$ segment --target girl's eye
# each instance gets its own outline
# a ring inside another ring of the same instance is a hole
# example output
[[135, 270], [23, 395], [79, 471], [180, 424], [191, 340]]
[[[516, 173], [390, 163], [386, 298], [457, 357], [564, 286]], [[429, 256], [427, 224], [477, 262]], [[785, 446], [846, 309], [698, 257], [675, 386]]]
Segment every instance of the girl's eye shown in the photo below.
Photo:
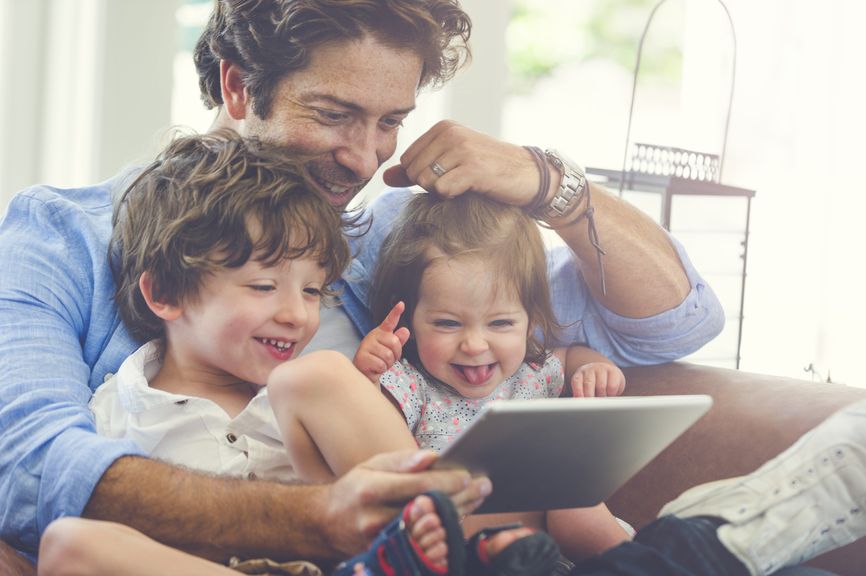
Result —
[[459, 322], [453, 320], [441, 319], [439, 320], [434, 320], [432, 324], [436, 327], [445, 328], [453, 328], [459, 326]]
[[323, 293], [322, 289], [315, 287], [308, 287], [303, 290], [305, 294], [317, 297], [322, 297]]
[[491, 326], [496, 327], [510, 327], [514, 325], [514, 321], [509, 319], [501, 319], [499, 320], [495, 320], [491, 322]]
[[259, 292], [267, 292], [271, 291], [275, 289], [275, 285], [265, 284], [254, 284], [248, 286], [253, 290]]

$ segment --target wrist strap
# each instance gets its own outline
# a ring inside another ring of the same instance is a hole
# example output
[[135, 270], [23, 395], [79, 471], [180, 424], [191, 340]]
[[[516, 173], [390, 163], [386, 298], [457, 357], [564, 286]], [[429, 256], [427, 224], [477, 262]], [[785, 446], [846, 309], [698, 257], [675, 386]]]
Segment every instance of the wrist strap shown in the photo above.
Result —
[[534, 198], [524, 209], [537, 220], [537, 215], [543, 211], [546, 198], [550, 184], [550, 168], [544, 152], [539, 147], [533, 146], [524, 146], [532, 155], [538, 169], [540, 178], [540, 182], [539, 187]]

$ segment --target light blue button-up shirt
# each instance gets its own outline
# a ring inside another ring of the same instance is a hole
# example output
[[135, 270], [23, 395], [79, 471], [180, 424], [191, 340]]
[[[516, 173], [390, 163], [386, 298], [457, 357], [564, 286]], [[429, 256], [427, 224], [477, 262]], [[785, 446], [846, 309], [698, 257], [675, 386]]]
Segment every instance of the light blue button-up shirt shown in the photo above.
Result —
[[[36, 186], [15, 196], [0, 227], [0, 503], [0, 538], [31, 555], [37, 551], [39, 536], [54, 518], [80, 515], [101, 476], [114, 460], [125, 455], [142, 455], [141, 449], [130, 441], [97, 437], [88, 403], [93, 390], [138, 347], [120, 321], [113, 300], [114, 285], [108, 263], [113, 191], [122, 186], [120, 176], [96, 186], [67, 190]], [[549, 259], [554, 307], [561, 324], [566, 325], [565, 340], [587, 344], [622, 365], [651, 364], [677, 359], [698, 349], [720, 332], [724, 320], [720, 303], [692, 267], [680, 245], [675, 243], [693, 288], [679, 307], [648, 319], [624, 319], [594, 302], [576, 267], [574, 257], [566, 246], [550, 250]], [[364, 238], [352, 240], [357, 256], [343, 280], [343, 310], [362, 334], [372, 326], [365, 304], [379, 247], [410, 193], [405, 190], [384, 192], [368, 209], [373, 215], [372, 229]]]

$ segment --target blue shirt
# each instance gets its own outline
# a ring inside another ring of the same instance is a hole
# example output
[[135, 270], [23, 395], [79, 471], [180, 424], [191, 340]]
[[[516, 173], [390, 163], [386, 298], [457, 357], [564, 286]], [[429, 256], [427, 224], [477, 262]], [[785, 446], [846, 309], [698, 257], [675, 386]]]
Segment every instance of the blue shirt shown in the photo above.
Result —
[[[95, 186], [66, 190], [36, 185], [13, 198], [0, 230], [0, 432], [0, 538], [21, 550], [35, 554], [41, 533], [52, 520], [66, 515], [79, 517], [100, 477], [115, 459], [125, 455], [144, 455], [141, 449], [130, 441], [98, 437], [88, 403], [92, 393], [139, 346], [122, 325], [113, 302], [114, 285], [108, 263], [107, 248], [111, 230], [112, 194], [126, 183], [120, 176]], [[560, 322], [568, 326], [563, 338], [569, 342], [584, 343], [623, 365], [651, 364], [677, 359], [698, 349], [718, 334], [725, 320], [719, 302], [692, 267], [681, 247], [675, 243], [693, 288], [679, 307], [647, 319], [628, 319], [608, 311], [593, 300], [576, 267], [574, 258], [567, 246], [554, 249], [548, 253], [554, 306]], [[369, 234], [351, 242], [358, 255], [341, 281], [343, 308], [362, 334], [372, 326], [365, 304], [380, 244], [410, 194], [407, 190], [386, 191], [368, 207], [374, 218]]]

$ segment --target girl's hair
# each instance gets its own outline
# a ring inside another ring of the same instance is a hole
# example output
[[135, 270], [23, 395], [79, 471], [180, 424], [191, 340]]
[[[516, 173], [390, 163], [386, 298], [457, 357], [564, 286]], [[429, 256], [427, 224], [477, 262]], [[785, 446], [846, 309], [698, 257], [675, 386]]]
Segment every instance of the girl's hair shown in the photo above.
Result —
[[115, 211], [109, 252], [116, 285], [115, 298], [121, 318], [133, 336], [143, 341], [164, 336], [163, 321], [150, 311], [138, 287], [142, 272], [151, 274], [153, 299], [177, 306], [195, 302], [206, 275], [220, 269], [241, 267], [251, 258], [268, 265], [305, 256], [316, 258], [325, 270], [328, 284], [338, 279], [351, 258], [344, 232], [357, 224], [351, 217], [344, 222], [341, 214], [307, 184], [301, 162], [283, 148], [240, 137], [234, 132], [225, 130], [203, 135], [177, 137], [128, 187]]
[[[385, 239], [378, 261], [371, 293], [371, 309], [374, 321], [379, 324], [397, 302], [403, 301], [406, 305], [400, 324], [409, 327], [418, 301], [420, 284], [424, 272], [431, 263], [430, 249], [437, 249], [447, 258], [473, 257], [489, 266], [504, 288], [514, 289], [529, 317], [529, 330], [525, 361], [542, 363], [547, 355], [542, 342], [550, 341], [559, 329], [551, 306], [543, 241], [536, 223], [519, 208], [502, 204], [469, 192], [453, 199], [442, 199], [433, 194], [419, 193], [410, 199], [396, 225]], [[411, 339], [404, 348], [404, 355], [412, 362], [418, 363], [417, 349]]]

